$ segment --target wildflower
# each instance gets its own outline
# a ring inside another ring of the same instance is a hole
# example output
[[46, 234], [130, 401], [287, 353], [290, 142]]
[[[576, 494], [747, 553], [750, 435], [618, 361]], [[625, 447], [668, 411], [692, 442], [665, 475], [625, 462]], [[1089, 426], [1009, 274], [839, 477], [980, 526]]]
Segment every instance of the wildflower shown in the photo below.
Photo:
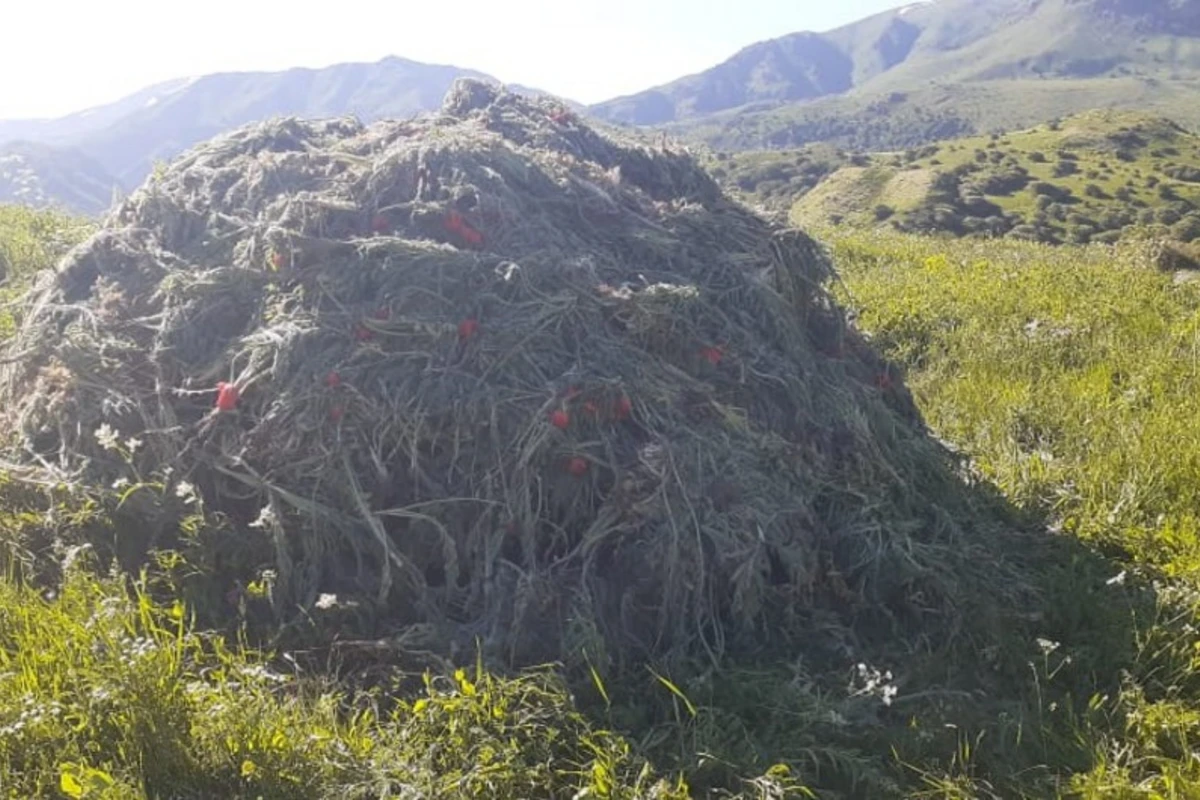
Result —
[[176, 485], [175, 495], [182, 500], [185, 504], [190, 505], [194, 504], [197, 500], [196, 487], [191, 483], [187, 481], [181, 481]]
[[103, 449], [111, 451], [116, 450], [119, 444], [119, 433], [108, 424], [104, 422], [94, 433], [97, 442]]
[[272, 526], [277, 521], [276, 516], [273, 510], [270, 506], [264, 506], [255, 520], [248, 525], [253, 528], [266, 529]]
[[336, 594], [326, 593], [321, 593], [315, 604], [315, 607], [322, 610], [327, 610], [336, 607], [338, 603], [338, 599]]
[[143, 441], [135, 437], [130, 437], [125, 443], [126, 448], [131, 455], [144, 445]]
[[1036, 643], [1044, 656], [1047, 656], [1056, 651], [1062, 644], [1042, 637], [1037, 637]]

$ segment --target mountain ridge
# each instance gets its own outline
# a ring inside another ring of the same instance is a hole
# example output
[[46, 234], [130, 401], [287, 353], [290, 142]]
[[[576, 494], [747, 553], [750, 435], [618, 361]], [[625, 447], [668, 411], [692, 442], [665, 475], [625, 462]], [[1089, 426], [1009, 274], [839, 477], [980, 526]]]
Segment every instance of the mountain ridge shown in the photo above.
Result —
[[[0, 120], [0, 146], [25, 141], [75, 152], [101, 167], [118, 187], [140, 184], [157, 162], [172, 159], [192, 146], [241, 125], [277, 116], [326, 117], [354, 116], [367, 122], [386, 117], [406, 117], [437, 108], [456, 78], [469, 77], [500, 83], [496, 78], [476, 70], [442, 64], [428, 64], [392, 55], [374, 62], [347, 62], [319, 68], [297, 67], [281, 71], [238, 71], [217, 73], [156, 84], [112, 103], [49, 120]], [[548, 94], [514, 83], [509, 89], [527, 94]], [[563, 100], [564, 104], [578, 109], [578, 104]]]
[[[750, 45], [715, 67], [653, 88], [592, 106], [591, 114], [615, 124], [667, 126], [680, 135], [694, 135], [715, 146], [741, 149], [750, 146], [792, 146], [824, 140], [819, 132], [780, 136], [790, 122], [812, 116], [806, 107], [821, 102], [853, 128], [879, 121], [859, 106], [872, 104], [890, 110], [914, 98], [958, 123], [940, 127], [941, 135], [963, 135], [964, 125], [997, 124], [989, 115], [965, 113], [959, 102], [933, 97], [935, 87], [985, 87], [1001, 100], [1012, 85], [1046, 81], [1111, 81], [1111, 100], [1093, 86], [1086, 87], [1101, 105], [1129, 103], [1130, 79], [1150, 88], [1169, 82], [1177, 91], [1187, 84], [1190, 104], [1200, 106], [1200, 1], [1183, 0], [934, 0], [886, 11], [823, 33], [796, 33]], [[753, 141], [696, 132], [736, 115], [749, 127], [773, 128]], [[1064, 114], [1085, 110], [1071, 102], [1069, 88], [1053, 101], [1065, 103]], [[1019, 114], [1001, 122], [1021, 126], [1046, 120]], [[907, 146], [913, 137], [897, 137], [896, 146]]]

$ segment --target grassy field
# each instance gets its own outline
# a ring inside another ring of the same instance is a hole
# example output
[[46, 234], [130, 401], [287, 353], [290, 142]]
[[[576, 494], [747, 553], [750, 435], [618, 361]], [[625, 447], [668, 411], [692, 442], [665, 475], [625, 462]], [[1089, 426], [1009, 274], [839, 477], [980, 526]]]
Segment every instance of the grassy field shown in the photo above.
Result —
[[[1200, 467], [1200, 286], [1155, 272], [1139, 248], [1052, 248], [1034, 244], [957, 242], [880, 233], [835, 237], [835, 248], [844, 280], [843, 299], [861, 311], [861, 323], [882, 349], [908, 366], [908, 381], [931, 428], [968, 454], [978, 474], [1062, 537], [1080, 541], [1111, 559], [1110, 591], [1137, 585], [1151, 598], [1131, 620], [1132, 660], [1103, 657], [1093, 665], [1098, 674], [1111, 669], [1115, 689], [1083, 703], [1104, 722], [1089, 729], [1082, 713], [1075, 723], [1092, 748], [1090, 767], [1078, 771], [1069, 784], [1074, 797], [1182, 798], [1200, 796], [1200, 767], [1193, 755], [1200, 743], [1200, 539], [1197, 477]], [[1082, 623], [1070, 638], [1046, 646], [1059, 654], [1090, 648], [1089, 629]]]

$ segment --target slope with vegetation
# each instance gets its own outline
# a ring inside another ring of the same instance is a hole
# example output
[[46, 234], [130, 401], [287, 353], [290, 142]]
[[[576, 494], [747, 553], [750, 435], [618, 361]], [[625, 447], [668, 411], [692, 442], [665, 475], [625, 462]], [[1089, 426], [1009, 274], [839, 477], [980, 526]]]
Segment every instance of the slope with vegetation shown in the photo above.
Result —
[[1006, 236], [1050, 243], [1113, 242], [1134, 232], [1188, 243], [1200, 238], [1200, 138], [1167, 120], [1117, 112], [1091, 112], [1012, 134], [953, 140], [903, 152], [858, 157], [858, 163], [842, 167], [797, 200], [791, 212], [800, 224], [878, 226], [965, 236]]
[[33, 208], [54, 207], [81, 214], [97, 214], [108, 208], [116, 194], [121, 191], [120, 183], [96, 163], [78, 151], [27, 142], [0, 143], [0, 203], [14, 203]]
[[[1100, 679], [1096, 694], [1045, 705], [1045, 724], [1060, 725], [1084, 750], [1068, 795], [1089, 798], [1177, 798], [1200, 796], [1200, 772], [1194, 754], [1200, 745], [1200, 663], [1200, 523], [1195, 475], [1200, 468], [1200, 284], [1176, 281], [1154, 269], [1151, 256], [1138, 245], [1050, 247], [1033, 243], [950, 241], [883, 232], [837, 236], [834, 246], [845, 283], [843, 291], [882, 350], [907, 366], [908, 380], [931, 427], [970, 457], [976, 475], [998, 486], [1010, 500], [1067, 538], [1086, 542], [1113, 558], [1107, 577], [1091, 588], [1066, 586], [1059, 600], [1077, 621], [1062, 637], [1046, 636], [1043, 647], [1054, 668], [1075, 669], [1083, 662]], [[939, 782], [947, 797], [1008, 797], [968, 763], [960, 763], [957, 778]], [[1132, 629], [1109, 628], [1103, 637], [1093, 625], [1102, 607], [1134, 592]], [[971, 756], [982, 760], [995, 746], [981, 741]]]

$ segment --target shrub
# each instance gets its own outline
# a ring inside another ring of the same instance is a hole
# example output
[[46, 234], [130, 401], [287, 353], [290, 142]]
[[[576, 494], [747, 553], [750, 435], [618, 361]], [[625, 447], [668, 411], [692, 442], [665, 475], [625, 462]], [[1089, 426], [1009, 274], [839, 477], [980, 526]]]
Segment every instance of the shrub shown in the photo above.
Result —
[[1163, 173], [1176, 180], [1192, 183], [1200, 183], [1200, 168], [1188, 166], [1176, 166], [1165, 169]]
[[1077, 173], [1079, 170], [1078, 164], [1074, 161], [1070, 160], [1060, 160], [1055, 165], [1052, 172], [1053, 176], [1058, 178], [1067, 177]]
[[1171, 233], [1174, 238], [1183, 242], [1190, 242], [1200, 239], [1200, 214], [1192, 213], [1182, 218], [1171, 227]]

